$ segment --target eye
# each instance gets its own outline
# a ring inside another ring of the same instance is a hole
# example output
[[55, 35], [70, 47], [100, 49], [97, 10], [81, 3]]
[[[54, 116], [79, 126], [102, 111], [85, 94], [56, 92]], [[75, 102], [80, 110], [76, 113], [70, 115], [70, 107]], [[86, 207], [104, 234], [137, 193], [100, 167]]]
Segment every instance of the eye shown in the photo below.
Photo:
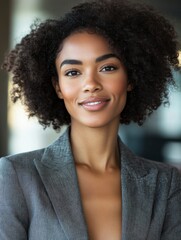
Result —
[[71, 76], [71, 77], [75, 76], [80, 75], [80, 72], [76, 70], [69, 70], [65, 72], [65, 76]]
[[112, 65], [106, 65], [108, 66], [103, 66], [105, 67], [101, 68], [101, 72], [108, 72], [113, 71], [117, 69], [117, 67]]

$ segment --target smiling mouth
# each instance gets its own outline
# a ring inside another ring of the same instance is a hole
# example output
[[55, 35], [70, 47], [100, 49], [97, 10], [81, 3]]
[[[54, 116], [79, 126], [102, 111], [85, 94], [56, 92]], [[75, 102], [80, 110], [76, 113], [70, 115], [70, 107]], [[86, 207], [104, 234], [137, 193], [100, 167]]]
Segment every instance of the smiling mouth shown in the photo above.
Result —
[[98, 102], [90, 102], [86, 103], [86, 105], [90, 105], [90, 106], [94, 105], [101, 104], [101, 101], [96, 101]]
[[101, 98], [90, 98], [88, 99], [87, 99], [79, 103], [79, 105], [81, 105], [85, 110], [90, 111], [97, 111], [102, 110], [106, 105], [107, 107], [107, 105], [110, 100], [111, 99]]

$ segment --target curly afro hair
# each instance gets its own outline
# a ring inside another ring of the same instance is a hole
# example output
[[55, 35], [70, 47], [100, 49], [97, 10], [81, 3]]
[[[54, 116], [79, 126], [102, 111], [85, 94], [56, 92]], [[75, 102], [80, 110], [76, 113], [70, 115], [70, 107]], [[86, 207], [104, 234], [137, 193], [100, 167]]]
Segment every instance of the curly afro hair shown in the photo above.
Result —
[[74, 32], [81, 30], [90, 30], [105, 37], [120, 57], [123, 63], [126, 68], [129, 82], [134, 89], [128, 93], [126, 106], [121, 114], [120, 119], [121, 123], [127, 124], [133, 121], [141, 125], [148, 116], [163, 103], [168, 102], [168, 85], [174, 85], [172, 73], [172, 69], [179, 69], [178, 56], [177, 47], [178, 49], [177, 37], [173, 26], [162, 16], [150, 7], [140, 4], [136, 4], [130, 3], [124, 0], [96, 0], [82, 3], [74, 7], [60, 19], [49, 19], [44, 22], [32, 25], [31, 32], [23, 38], [7, 56], [2, 67], [13, 74], [13, 79], [12, 100], [15, 102], [20, 99], [27, 108], [29, 113], [29, 117], [36, 116], [41, 124], [45, 127], [52, 125], [54, 129], [60, 129], [63, 124], [69, 124], [71, 119], [69, 114], [66, 109], [63, 101], [58, 98], [52, 84], [52, 79], [58, 79], [55, 64], [55, 60], [62, 44], [64, 39]]

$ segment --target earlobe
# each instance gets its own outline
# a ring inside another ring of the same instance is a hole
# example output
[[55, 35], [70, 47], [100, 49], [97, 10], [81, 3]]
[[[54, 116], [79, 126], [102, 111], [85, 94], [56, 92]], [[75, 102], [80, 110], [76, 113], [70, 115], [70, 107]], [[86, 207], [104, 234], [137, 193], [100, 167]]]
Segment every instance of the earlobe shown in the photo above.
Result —
[[52, 78], [52, 83], [56, 93], [58, 97], [58, 98], [63, 99], [63, 98], [59, 84], [60, 83], [56, 80], [58, 79]]
[[60, 99], [63, 99], [63, 96], [61, 91], [60, 88], [59, 84], [57, 83], [55, 91], [56, 91], [57, 95]]

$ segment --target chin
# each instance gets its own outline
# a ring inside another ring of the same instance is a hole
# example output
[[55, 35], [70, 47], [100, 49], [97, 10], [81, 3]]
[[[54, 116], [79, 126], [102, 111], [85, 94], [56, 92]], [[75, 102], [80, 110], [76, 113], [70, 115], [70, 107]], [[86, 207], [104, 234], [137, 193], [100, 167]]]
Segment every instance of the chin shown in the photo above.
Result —
[[[82, 125], [82, 127], [95, 128], [103, 128], [112, 126], [113, 127], [115, 126], [116, 128], [119, 124], [119, 118], [117, 117], [113, 119], [91, 119], [79, 122], [78, 124], [81, 128]], [[73, 124], [74, 126], [74, 121], [72, 122]]]

